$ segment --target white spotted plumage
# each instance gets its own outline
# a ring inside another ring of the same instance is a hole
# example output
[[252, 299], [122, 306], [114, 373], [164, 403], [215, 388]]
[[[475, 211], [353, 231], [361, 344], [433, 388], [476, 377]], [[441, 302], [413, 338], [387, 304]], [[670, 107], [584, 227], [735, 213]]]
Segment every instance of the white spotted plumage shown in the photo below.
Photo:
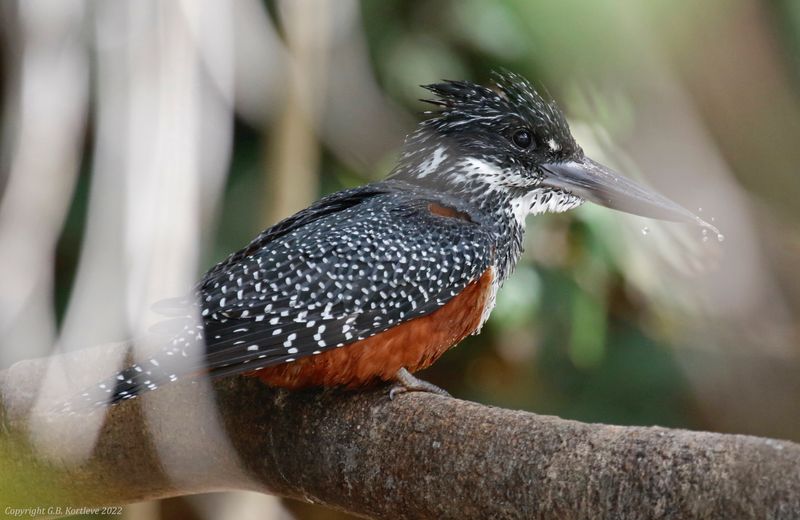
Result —
[[[250, 244], [210, 269], [191, 296], [182, 300], [183, 311], [170, 310], [173, 319], [186, 321], [182, 332], [171, 339], [158, 357], [133, 365], [100, 385], [100, 398], [93, 392], [84, 393], [85, 400], [117, 402], [188, 374], [206, 372], [213, 376], [248, 372], [316, 355], [357, 342], [442, 307], [491, 268], [494, 278], [478, 329], [490, 315], [497, 290], [511, 273], [521, 253], [525, 218], [528, 214], [571, 209], [583, 201], [569, 193], [539, 188], [541, 176], [535, 161], [554, 160], [582, 153], [571, 137], [565, 119], [556, 106], [542, 99], [527, 82], [512, 74], [500, 74], [497, 91], [465, 82], [447, 82], [426, 87], [439, 97], [432, 102], [442, 109], [408, 138], [400, 162], [388, 180], [327, 196], [308, 208], [264, 231]], [[508, 136], [522, 125], [537, 141], [530, 153], [517, 150]], [[431, 203], [448, 209], [452, 216], [431, 212]], [[188, 316], [201, 316], [197, 325]]]

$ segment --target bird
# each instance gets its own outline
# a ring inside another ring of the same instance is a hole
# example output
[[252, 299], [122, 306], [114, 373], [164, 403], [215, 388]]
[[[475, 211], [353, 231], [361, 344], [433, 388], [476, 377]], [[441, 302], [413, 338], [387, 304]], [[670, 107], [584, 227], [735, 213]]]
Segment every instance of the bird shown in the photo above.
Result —
[[696, 221], [690, 211], [587, 157], [570, 132], [567, 119], [554, 100], [545, 98], [523, 76], [505, 70], [493, 72], [491, 87], [457, 79], [421, 86], [432, 94], [425, 119], [406, 138], [396, 166], [384, 180], [333, 193], [260, 233], [252, 242], [209, 269], [189, 295], [155, 306], [180, 328], [151, 358], [137, 361], [81, 395], [82, 400], [96, 406], [128, 400], [182, 378], [204, 376], [216, 378], [239, 374], [254, 376], [270, 386], [294, 390], [312, 387], [356, 389], [382, 382], [391, 383], [390, 398], [407, 391], [447, 392], [414, 376], [468, 336], [479, 333], [494, 307], [497, 293], [512, 273], [522, 253], [527, 216], [568, 211], [587, 201], [645, 217], [682, 222]]

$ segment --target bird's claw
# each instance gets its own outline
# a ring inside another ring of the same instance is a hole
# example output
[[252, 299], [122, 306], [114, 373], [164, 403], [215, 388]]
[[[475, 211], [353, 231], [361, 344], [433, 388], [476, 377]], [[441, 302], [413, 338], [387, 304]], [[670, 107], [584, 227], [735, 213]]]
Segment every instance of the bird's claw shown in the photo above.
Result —
[[415, 377], [407, 369], [403, 368], [396, 373], [396, 381], [389, 391], [389, 399], [394, 400], [398, 395], [409, 392], [426, 392], [448, 397], [452, 397], [447, 391], [433, 384]]

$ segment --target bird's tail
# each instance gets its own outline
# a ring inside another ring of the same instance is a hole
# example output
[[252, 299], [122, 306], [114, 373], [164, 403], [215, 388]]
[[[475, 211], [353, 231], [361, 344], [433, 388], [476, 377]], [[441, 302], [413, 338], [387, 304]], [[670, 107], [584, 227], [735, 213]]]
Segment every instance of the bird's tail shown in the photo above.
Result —
[[[186, 302], [180, 299], [178, 311], [171, 313], [171, 317], [151, 326], [147, 334], [137, 341], [145, 345], [161, 345], [149, 358], [129, 365], [110, 377], [93, 386], [86, 389], [80, 394], [54, 408], [54, 412], [63, 414], [86, 413], [133, 398], [183, 377], [197, 376], [205, 372], [201, 359], [205, 349], [202, 324], [197, 323], [191, 314], [186, 314]], [[162, 302], [160, 312], [164, 311]], [[128, 348], [133, 349], [132, 343]]]
[[87, 388], [80, 394], [54, 407], [53, 412], [59, 414], [87, 413], [134, 398], [170, 382], [174, 382], [180, 377], [186, 375], [185, 359], [159, 355], [142, 362], [132, 364], [94, 386]]

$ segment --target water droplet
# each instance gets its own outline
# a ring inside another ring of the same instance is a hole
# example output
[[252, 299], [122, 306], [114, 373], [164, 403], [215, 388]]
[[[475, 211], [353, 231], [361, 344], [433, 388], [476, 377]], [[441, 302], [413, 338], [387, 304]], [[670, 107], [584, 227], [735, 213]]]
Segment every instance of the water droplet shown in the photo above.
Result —
[[[713, 232], [716, 237], [718, 242], [722, 242], [725, 238], [714, 225], [710, 223], [705, 221], [699, 217], [695, 216], [695, 220], [698, 226], [702, 227], [701, 228], [702, 242], [709, 242], [709, 231]], [[712, 222], [716, 219], [713, 216], [708, 219]], [[702, 208], [698, 208], [698, 211], [702, 211]]]
[[703, 208], [702, 207], [698, 207], [698, 212], [702, 213], [703, 212]]
[[713, 217], [710, 217], [710, 221], [713, 222], [715, 222], [715, 217], [711, 216]]
[[650, 231], [648, 227], [643, 227], [641, 230], [642, 234], [645, 235], [645, 236], [649, 234], [649, 230]]

